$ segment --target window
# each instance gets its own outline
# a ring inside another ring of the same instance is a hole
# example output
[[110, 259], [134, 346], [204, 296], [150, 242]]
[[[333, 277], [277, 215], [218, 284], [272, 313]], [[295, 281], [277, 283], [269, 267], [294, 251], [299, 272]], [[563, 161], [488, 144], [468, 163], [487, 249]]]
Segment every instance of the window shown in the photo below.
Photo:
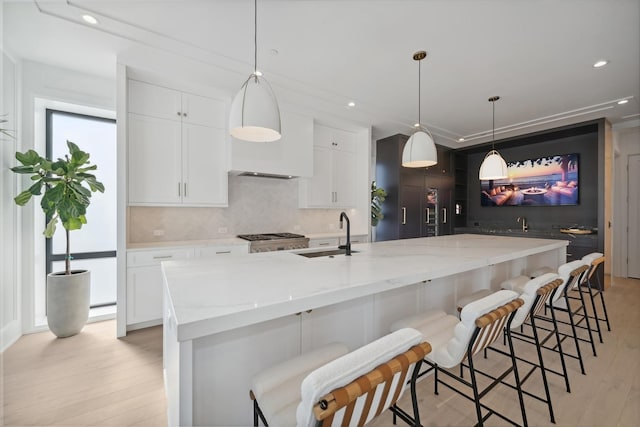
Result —
[[[72, 269], [87, 269], [91, 271], [91, 308], [116, 305], [117, 274], [116, 249], [117, 245], [116, 188], [116, 127], [115, 120], [55, 110], [46, 109], [46, 157], [53, 159], [64, 157], [68, 152], [66, 141], [71, 141], [90, 154], [91, 163], [98, 166], [95, 175], [105, 186], [105, 193], [93, 193], [87, 213], [87, 223], [79, 230], [75, 230], [70, 233], [71, 265]], [[52, 239], [46, 239], [46, 273], [64, 270], [64, 258], [66, 250], [65, 230], [59, 225]]]

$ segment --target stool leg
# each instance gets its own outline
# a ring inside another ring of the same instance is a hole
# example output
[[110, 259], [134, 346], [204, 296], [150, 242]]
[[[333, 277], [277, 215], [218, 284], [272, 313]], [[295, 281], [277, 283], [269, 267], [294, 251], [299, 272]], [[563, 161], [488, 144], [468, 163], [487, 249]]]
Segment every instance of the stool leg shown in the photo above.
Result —
[[587, 279], [586, 282], [587, 287], [591, 303], [592, 310], [594, 315], [596, 325], [596, 329], [598, 334], [600, 343], [603, 343], [600, 324], [600, 319], [598, 315], [598, 313], [596, 309], [594, 296], [592, 287], [591, 286], [590, 280]]
[[573, 314], [568, 297], [565, 292], [565, 299], [567, 307], [567, 311], [571, 326], [577, 355], [579, 362], [582, 374], [586, 376], [586, 371], [585, 371], [580, 349], [579, 342], [577, 335], [576, 327], [573, 318]]
[[566, 390], [569, 394], [571, 392], [567, 369], [563, 351], [561, 343], [562, 341], [560, 337], [554, 308], [551, 306], [550, 310], [553, 323], [554, 333], [556, 338], [558, 350], [560, 356], [561, 364], [563, 371], [563, 375], [565, 380]]
[[483, 427], [483, 419], [481, 411], [480, 400], [478, 389], [477, 381], [473, 364], [473, 358], [469, 351], [468, 361], [471, 381], [472, 388], [473, 392], [474, 400], [478, 422], [475, 426]]
[[604, 291], [602, 284], [601, 285], [599, 276], [595, 276], [597, 277], [598, 284], [597, 288], [599, 292], [603, 309], [603, 310], [608, 331], [611, 331], [608, 314], [606, 308], [604, 297], [603, 295]]
[[[517, 391], [522, 414], [523, 424], [524, 427], [528, 426], [522, 390], [519, 376], [517, 366], [517, 359], [516, 361], [510, 329], [506, 327], [506, 333], [509, 346], [510, 356], [511, 357], [514, 376]], [[479, 407], [479, 401], [478, 404]]]
[[537, 351], [539, 364], [545, 390], [546, 399], [548, 404], [548, 408], [550, 417], [550, 421], [555, 424], [555, 419], [552, 406], [550, 393], [544, 364], [541, 350], [540, 343], [534, 318], [536, 317], [531, 315], [531, 325], [533, 333], [534, 341], [535, 346]]
[[596, 349], [588, 314], [586, 308], [586, 304], [584, 298], [584, 294], [581, 288], [581, 283], [578, 286], [578, 291], [581, 303], [581, 309], [583, 313], [583, 317], [586, 323], [589, 339], [590, 344], [592, 348], [593, 356], [597, 357]]

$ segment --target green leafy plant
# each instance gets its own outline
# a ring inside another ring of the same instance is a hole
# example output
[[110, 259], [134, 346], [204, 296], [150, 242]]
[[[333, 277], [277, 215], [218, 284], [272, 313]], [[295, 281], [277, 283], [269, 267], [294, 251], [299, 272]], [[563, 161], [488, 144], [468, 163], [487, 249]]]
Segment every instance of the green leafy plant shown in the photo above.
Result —
[[385, 199], [387, 195], [386, 191], [382, 188], [378, 188], [374, 180], [371, 185], [371, 222], [372, 226], [377, 226], [378, 223], [384, 216], [381, 209], [381, 204]]
[[14, 137], [11, 132], [13, 132], [12, 131], [3, 127], [3, 123], [7, 123], [9, 121], [8, 120], [1, 118], [2, 116], [6, 116], [4, 115], [0, 115], [0, 131], [0, 136], [4, 136], [2, 135], [9, 137], [13, 139]]
[[91, 165], [89, 161], [90, 155], [82, 150], [71, 141], [66, 141], [70, 153], [63, 158], [59, 158], [55, 161], [51, 161], [41, 156], [35, 150], [29, 150], [23, 153], [17, 152], [16, 159], [23, 165], [10, 168], [14, 172], [20, 174], [31, 174], [32, 185], [13, 198], [17, 205], [22, 206], [26, 205], [32, 197], [42, 195], [41, 206], [47, 218], [47, 224], [43, 234], [48, 238], [52, 237], [56, 230], [56, 225], [59, 219], [65, 230], [66, 242], [65, 274], [71, 274], [70, 259], [69, 231], [79, 229], [87, 222], [85, 217], [92, 193], [97, 191], [104, 192], [104, 185], [97, 181], [95, 176], [87, 172], [98, 169], [96, 165]]

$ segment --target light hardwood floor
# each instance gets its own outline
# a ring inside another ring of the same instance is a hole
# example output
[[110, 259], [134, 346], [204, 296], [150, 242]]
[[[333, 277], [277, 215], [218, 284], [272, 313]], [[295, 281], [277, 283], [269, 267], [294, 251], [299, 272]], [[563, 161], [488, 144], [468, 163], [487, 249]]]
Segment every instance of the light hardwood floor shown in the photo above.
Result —
[[[162, 377], [162, 331], [159, 327], [133, 332], [123, 339], [115, 339], [115, 321], [88, 324], [82, 333], [72, 338], [57, 339], [49, 333], [26, 335], [3, 354], [0, 425], [11, 426], [121, 426], [136, 425], [159, 426], [166, 425], [166, 407]], [[640, 280], [616, 279], [606, 295], [613, 331], [604, 333], [604, 344], [597, 343], [598, 357], [593, 357], [586, 344], [582, 346], [587, 375], [581, 375], [576, 361], [568, 361], [572, 393], [566, 393], [561, 377], [549, 376], [557, 426], [637, 426], [640, 419]], [[425, 427], [474, 425], [474, 405], [443, 388], [439, 396], [433, 395], [433, 379], [429, 376], [418, 384], [422, 422]], [[487, 395], [487, 402], [501, 408], [516, 420], [520, 420], [514, 393], [503, 387]], [[527, 413], [530, 426], [551, 426], [545, 405], [526, 397]], [[488, 361], [483, 361], [489, 370], [505, 362], [500, 356], [490, 353]], [[378, 427], [392, 425], [390, 414], [384, 414], [372, 424]], [[525, 385], [534, 391], [540, 384], [539, 376], [535, 372]], [[506, 424], [493, 416], [487, 424], [491, 426]], [[518, 354], [526, 354], [532, 350], [525, 345]], [[251, 411], [251, 403], [247, 397], [247, 411]], [[403, 406], [408, 408], [406, 395], [403, 399]]]

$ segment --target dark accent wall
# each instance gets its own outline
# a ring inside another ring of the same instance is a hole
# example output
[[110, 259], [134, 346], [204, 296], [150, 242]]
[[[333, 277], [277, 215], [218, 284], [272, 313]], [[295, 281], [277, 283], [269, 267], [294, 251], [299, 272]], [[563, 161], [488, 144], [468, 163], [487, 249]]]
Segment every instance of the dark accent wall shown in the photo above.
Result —
[[490, 144], [465, 150], [456, 150], [456, 161], [466, 159], [466, 187], [467, 192], [466, 209], [466, 227], [509, 228], [517, 229], [520, 225], [516, 220], [520, 216], [526, 217], [531, 230], [549, 231], [576, 225], [602, 230], [598, 240], [602, 241], [604, 230], [604, 119], [583, 123], [522, 136], [505, 140], [496, 141], [496, 148], [507, 162], [563, 154], [579, 153], [579, 204], [575, 206], [481, 206], [480, 196], [481, 192], [478, 176], [479, 167], [487, 151], [491, 149]]

